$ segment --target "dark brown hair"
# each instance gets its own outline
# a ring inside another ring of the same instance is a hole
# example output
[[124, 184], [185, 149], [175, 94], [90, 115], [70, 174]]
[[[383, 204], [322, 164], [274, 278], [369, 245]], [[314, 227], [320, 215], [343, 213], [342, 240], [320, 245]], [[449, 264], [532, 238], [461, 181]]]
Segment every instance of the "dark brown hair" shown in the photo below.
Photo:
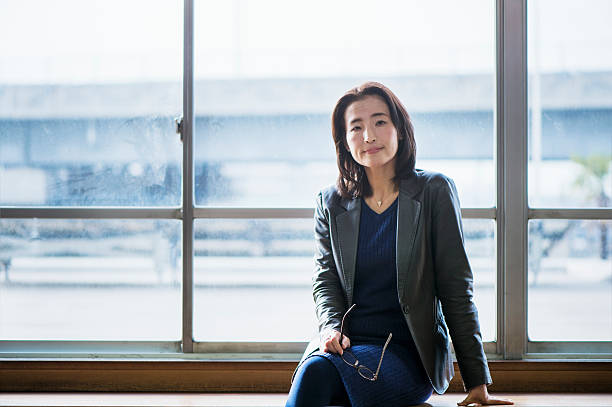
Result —
[[398, 150], [396, 154], [394, 183], [398, 188], [401, 179], [407, 178], [413, 173], [415, 165], [416, 148], [413, 125], [405, 108], [396, 95], [388, 88], [378, 82], [367, 82], [348, 91], [337, 101], [332, 114], [332, 133], [336, 149], [337, 163], [339, 170], [339, 175], [337, 181], [337, 186], [341, 195], [346, 198], [367, 197], [373, 193], [363, 167], [355, 161], [347, 147], [345, 113], [347, 108], [356, 101], [372, 95], [381, 97], [387, 105], [391, 116], [391, 120], [397, 131], [398, 141]]

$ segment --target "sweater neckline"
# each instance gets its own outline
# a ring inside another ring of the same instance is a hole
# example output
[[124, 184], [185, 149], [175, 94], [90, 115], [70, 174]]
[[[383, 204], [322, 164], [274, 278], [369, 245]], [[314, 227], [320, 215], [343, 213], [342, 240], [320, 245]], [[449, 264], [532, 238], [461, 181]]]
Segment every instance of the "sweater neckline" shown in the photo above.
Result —
[[399, 194], [395, 199], [392, 204], [387, 207], [383, 212], [379, 213], [374, 210], [368, 205], [363, 197], [362, 198], [362, 203], [369, 211], [377, 216], [383, 216], [387, 214], [391, 209], [397, 206], [398, 198], [399, 200]]

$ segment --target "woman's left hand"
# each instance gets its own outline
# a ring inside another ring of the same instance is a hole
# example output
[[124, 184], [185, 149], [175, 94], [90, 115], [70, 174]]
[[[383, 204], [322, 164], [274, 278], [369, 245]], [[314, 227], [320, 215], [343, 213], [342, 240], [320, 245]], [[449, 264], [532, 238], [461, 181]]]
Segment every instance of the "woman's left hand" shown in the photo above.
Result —
[[487, 389], [486, 385], [482, 384], [482, 385], [477, 386], [470, 389], [467, 397], [461, 402], [456, 403], [460, 406], [465, 406], [472, 407], [490, 405], [510, 405], [514, 404], [512, 400], [506, 399], [496, 398], [489, 395]]

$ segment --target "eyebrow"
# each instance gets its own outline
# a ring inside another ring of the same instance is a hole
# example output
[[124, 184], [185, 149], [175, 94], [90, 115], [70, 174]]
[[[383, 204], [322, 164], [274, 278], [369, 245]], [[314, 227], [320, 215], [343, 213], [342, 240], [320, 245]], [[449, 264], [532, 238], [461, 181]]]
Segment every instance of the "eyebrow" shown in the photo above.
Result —
[[[388, 116], [387, 114], [382, 112], [378, 112], [371, 115], [371, 117], [384, 116]], [[356, 118], [350, 121], [349, 125], [352, 125], [357, 122], [362, 121], [364, 120], [360, 118]]]

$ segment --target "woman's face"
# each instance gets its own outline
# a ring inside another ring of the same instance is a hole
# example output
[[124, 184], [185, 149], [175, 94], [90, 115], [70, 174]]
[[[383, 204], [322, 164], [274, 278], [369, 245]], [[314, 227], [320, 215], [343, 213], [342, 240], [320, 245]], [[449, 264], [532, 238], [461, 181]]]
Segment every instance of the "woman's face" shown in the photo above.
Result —
[[373, 169], [390, 169], [395, 170], [395, 158], [398, 148], [398, 138], [397, 131], [391, 120], [389, 109], [384, 100], [380, 96], [370, 95], [350, 104], [345, 112], [346, 136], [346, 144], [354, 160], [361, 165]]

